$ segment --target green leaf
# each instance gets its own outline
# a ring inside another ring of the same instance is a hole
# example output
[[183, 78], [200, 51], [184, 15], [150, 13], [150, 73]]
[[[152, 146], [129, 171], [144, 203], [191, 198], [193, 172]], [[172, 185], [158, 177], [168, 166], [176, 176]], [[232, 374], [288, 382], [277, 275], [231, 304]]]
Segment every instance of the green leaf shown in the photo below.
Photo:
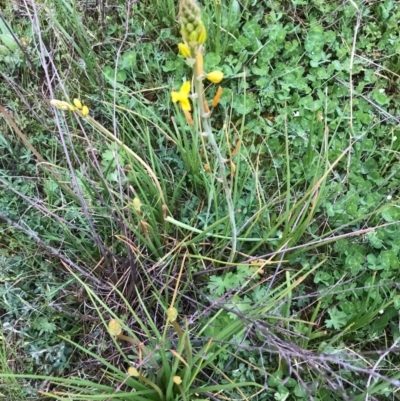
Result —
[[11, 35], [3, 34], [1, 34], [0, 37], [0, 41], [11, 51], [16, 51], [18, 48], [18, 46], [14, 39]]
[[218, 54], [211, 52], [210, 52], [206, 54], [204, 58], [204, 65], [206, 70], [210, 70], [214, 69], [214, 67], [218, 66], [221, 60], [221, 56]]
[[325, 322], [327, 328], [333, 328], [338, 330], [345, 326], [348, 320], [347, 314], [341, 311], [340, 311], [335, 307], [332, 308], [328, 310], [328, 312], [330, 319], [326, 319]]
[[137, 53], [134, 51], [128, 51], [123, 54], [121, 62], [121, 66], [122, 68], [126, 68], [128, 69], [136, 67], [137, 61]]
[[307, 393], [303, 386], [297, 383], [293, 391], [295, 396], [300, 398], [302, 397], [306, 397], [307, 395]]
[[244, 115], [249, 113], [253, 110], [255, 106], [255, 102], [253, 98], [248, 96], [244, 99], [243, 96], [239, 96], [234, 98], [233, 104], [232, 106], [239, 114]]
[[389, 103], [389, 99], [387, 95], [385, 93], [383, 89], [376, 89], [372, 92], [372, 96], [376, 103], [381, 106], [385, 105]]
[[339, 60], [334, 60], [332, 64], [334, 66], [335, 70], [340, 71], [344, 70], [343, 69], [343, 67]]
[[[103, 73], [112, 81], [114, 80], [115, 74], [115, 70], [110, 66], [105, 66], [103, 70]], [[123, 70], [117, 70], [116, 79], [117, 82], [123, 82], [127, 79], [127, 75], [125, 71]]]
[[261, 28], [259, 24], [256, 22], [251, 20], [247, 22], [244, 24], [243, 29], [244, 36], [245, 36], [251, 40], [258, 39], [260, 38], [261, 34]]
[[56, 325], [53, 323], [49, 322], [47, 318], [45, 317], [39, 317], [36, 321], [32, 323], [32, 328], [39, 330], [39, 334], [48, 333], [53, 333], [56, 329]]
[[392, 268], [394, 269], [398, 269], [399, 265], [399, 261], [395, 253], [391, 250], [385, 250], [380, 253], [380, 261], [384, 270], [388, 270]]
[[358, 252], [355, 252], [348, 255], [345, 260], [345, 267], [350, 270], [353, 275], [358, 274], [363, 268], [364, 259], [364, 255]]
[[210, 277], [210, 281], [207, 287], [210, 291], [212, 293], [214, 293], [219, 296], [224, 294], [225, 292], [225, 287], [224, 278], [221, 276], [216, 276], [214, 275]]
[[281, 371], [276, 371], [271, 377], [270, 375], [267, 382], [268, 384], [268, 386], [274, 387], [278, 387], [281, 383], [282, 382], [283, 372]]
[[400, 208], [393, 206], [388, 206], [388, 207], [384, 209], [381, 213], [383, 219], [387, 222], [391, 222], [398, 221], [400, 218]]

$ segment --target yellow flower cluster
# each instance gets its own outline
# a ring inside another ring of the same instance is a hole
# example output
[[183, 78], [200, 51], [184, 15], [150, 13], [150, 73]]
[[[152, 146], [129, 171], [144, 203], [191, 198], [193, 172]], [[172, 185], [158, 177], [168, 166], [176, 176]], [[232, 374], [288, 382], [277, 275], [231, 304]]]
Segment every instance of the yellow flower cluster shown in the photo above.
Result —
[[52, 106], [60, 110], [67, 111], [75, 111], [83, 117], [86, 117], [89, 113], [89, 109], [85, 104], [84, 106], [80, 100], [75, 98], [74, 100], [73, 98], [73, 105], [67, 102], [54, 99], [51, 100], [50, 103]]
[[[201, 82], [205, 77], [211, 82], [217, 84], [221, 82], [224, 76], [222, 71], [216, 70], [206, 73], [203, 70], [203, 60], [204, 46], [207, 36], [206, 29], [201, 19], [201, 10], [196, 0], [180, 0], [179, 18], [181, 26], [181, 33], [183, 42], [178, 44], [179, 53], [186, 59], [188, 63], [193, 69], [194, 79]], [[189, 99], [191, 84], [188, 80], [181, 85], [180, 91], [171, 91], [172, 103], [179, 103], [184, 113], [189, 124], [193, 126], [193, 120], [191, 114], [191, 105]], [[210, 111], [206, 100], [203, 93], [194, 93], [193, 98], [201, 95], [203, 106], [203, 115], [210, 115]], [[218, 103], [223, 89], [219, 89], [217, 94], [212, 104], [214, 108]]]

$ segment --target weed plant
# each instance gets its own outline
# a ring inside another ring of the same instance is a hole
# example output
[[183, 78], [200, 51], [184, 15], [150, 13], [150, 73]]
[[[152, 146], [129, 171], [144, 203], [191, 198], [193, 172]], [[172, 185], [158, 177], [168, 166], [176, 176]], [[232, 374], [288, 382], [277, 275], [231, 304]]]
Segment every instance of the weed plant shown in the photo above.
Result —
[[199, 4], [191, 0], [179, 2], [151, 0], [100, 2], [99, 8], [77, 0], [8, 1], [1, 10], [0, 29], [0, 223], [0, 342], [0, 394], [8, 400], [33, 399], [84, 400], [338, 400], [394, 400], [399, 398], [399, 262], [400, 214], [398, 202], [399, 102], [399, 5], [393, 0], [362, 2], [207, 0]]

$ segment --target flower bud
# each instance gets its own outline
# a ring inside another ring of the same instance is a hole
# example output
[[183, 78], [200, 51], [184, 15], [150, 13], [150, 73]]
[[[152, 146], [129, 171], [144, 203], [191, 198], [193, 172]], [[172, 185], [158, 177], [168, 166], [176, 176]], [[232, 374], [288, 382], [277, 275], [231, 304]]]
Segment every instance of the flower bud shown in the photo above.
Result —
[[216, 107], [219, 103], [222, 93], [222, 88], [220, 85], [217, 90], [216, 94], [213, 99], [212, 103], [212, 107]]
[[110, 334], [116, 336], [122, 333], [122, 328], [120, 324], [117, 320], [113, 319], [109, 322], [108, 326]]
[[85, 105], [83, 105], [81, 112], [83, 117], [86, 117], [89, 113], [89, 108]]
[[140, 199], [137, 197], [136, 196], [133, 200], [133, 204], [134, 210], [139, 213], [140, 213], [141, 209], [141, 204], [142, 206]]
[[181, 43], [178, 44], [179, 51], [182, 56], [186, 58], [190, 57], [191, 53], [190, 47], [187, 44]]
[[137, 377], [141, 375], [139, 374], [138, 370], [134, 367], [129, 367], [128, 370], [128, 374], [133, 377]]
[[81, 110], [83, 106], [80, 100], [76, 98], [72, 100], [74, 101], [73, 102], [76, 108], [79, 108], [77, 109]]
[[170, 322], [174, 322], [177, 319], [178, 313], [177, 309], [173, 307], [169, 307], [167, 311], [167, 316]]
[[205, 42], [206, 35], [205, 28], [203, 23], [201, 19], [201, 11], [199, 6], [196, 0], [180, 0], [179, 18], [181, 26], [181, 32], [183, 39], [192, 49]]
[[194, 122], [191, 114], [190, 111], [183, 109], [183, 111], [185, 115], [187, 121], [190, 126], [194, 126]]
[[206, 76], [208, 80], [214, 83], [220, 83], [222, 80], [224, 76], [223, 72], [215, 70], [207, 74]]
[[195, 28], [193, 24], [189, 23], [187, 24], [186, 24], [185, 28], [186, 30], [189, 34], [194, 32], [194, 28]]
[[207, 33], [205, 28], [203, 24], [199, 33], [197, 41], [200, 45], [201, 44], [205, 43], [207, 37]]
[[180, 385], [182, 382], [182, 380], [180, 376], [174, 376], [173, 378], [173, 382], [178, 385]]

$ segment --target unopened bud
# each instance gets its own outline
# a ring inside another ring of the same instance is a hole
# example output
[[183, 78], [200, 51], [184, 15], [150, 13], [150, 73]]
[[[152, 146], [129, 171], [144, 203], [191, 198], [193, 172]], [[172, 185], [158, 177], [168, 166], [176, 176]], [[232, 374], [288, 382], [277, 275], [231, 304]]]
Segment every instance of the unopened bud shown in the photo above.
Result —
[[128, 374], [133, 377], [137, 377], [141, 375], [139, 374], [138, 370], [134, 367], [129, 367], [128, 370]]
[[168, 308], [167, 313], [168, 320], [171, 322], [173, 322], [177, 319], [178, 313], [177, 309], [173, 307], [169, 307], [171, 308]]
[[122, 333], [122, 328], [120, 324], [117, 320], [114, 319], [109, 322], [108, 326], [110, 334], [116, 336]]

